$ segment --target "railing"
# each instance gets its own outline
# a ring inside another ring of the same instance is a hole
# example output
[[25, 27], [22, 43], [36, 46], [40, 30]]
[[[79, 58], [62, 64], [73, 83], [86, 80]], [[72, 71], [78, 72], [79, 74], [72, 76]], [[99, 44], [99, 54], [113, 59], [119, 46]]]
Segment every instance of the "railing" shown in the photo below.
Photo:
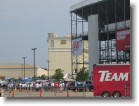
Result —
[[30, 97], [28, 98], [32, 97], [31, 98], [37, 97], [41, 98], [39, 97], [49, 97], [47, 98], [56, 97], [65, 97], [63, 98], [68, 97], [93, 97], [93, 93], [92, 92], [94, 91], [89, 91], [85, 89], [87, 88], [83, 87], [71, 87], [73, 88], [69, 87], [71, 88], [67, 87], [51, 87], [47, 86], [49, 87], [38, 87], [40, 88], [32, 87], [22, 87], [18, 88], [12, 87], [10, 88], [6, 87], [2, 87], [1, 92], [2, 90], [2, 97], [11, 98], [15, 98], [13, 97], [19, 98], [23, 98], [28, 97], [26, 98]]
[[[33, 87], [17, 88], [11, 87], [13, 88], [3, 87], [1, 89], [1, 95], [0, 95], [1, 97], [12, 98], [16, 97], [17, 98], [31, 98], [29, 97], [33, 98], [40, 97], [38, 98], [43, 97], [51, 98], [60, 97], [78, 97], [82, 98], [83, 97], [87, 97], [94, 98], [94, 94], [92, 93], [94, 93], [93, 88], [85, 87], [86, 86], [68, 87], [51, 87], [47, 86], [49, 87], [38, 87], [40, 88]], [[124, 96], [121, 97], [128, 97], [127, 94], [128, 92], [127, 91], [131, 88], [128, 88], [125, 84], [124, 89]], [[100, 96], [101, 98], [101, 95]]]

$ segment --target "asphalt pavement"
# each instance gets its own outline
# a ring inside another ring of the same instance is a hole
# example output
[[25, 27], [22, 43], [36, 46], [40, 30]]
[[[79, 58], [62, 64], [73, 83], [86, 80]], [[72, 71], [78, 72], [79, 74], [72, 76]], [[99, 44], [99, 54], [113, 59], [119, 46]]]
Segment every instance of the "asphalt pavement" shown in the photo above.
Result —
[[81, 98], [90, 97], [90, 98], [94, 97], [93, 95], [93, 91], [88, 92], [84, 92], [80, 91], [81, 92], [77, 91], [69, 91], [71, 90], [67, 91], [61, 91], [63, 92], [57, 91], [37, 91], [39, 92], [28, 90], [21, 90], [23, 91], [18, 90], [14, 90], [10, 92], [8, 91], [4, 91], [3, 93], [3, 97], [10, 98], [37, 98], [35, 97], [39, 98], [37, 97], [42, 98], [46, 98], [44, 97], [49, 98], [49, 97], [52, 98], [59, 98], [57, 97], [62, 98], [60, 97], [64, 98], [62, 97], [66, 98], [73, 97]]

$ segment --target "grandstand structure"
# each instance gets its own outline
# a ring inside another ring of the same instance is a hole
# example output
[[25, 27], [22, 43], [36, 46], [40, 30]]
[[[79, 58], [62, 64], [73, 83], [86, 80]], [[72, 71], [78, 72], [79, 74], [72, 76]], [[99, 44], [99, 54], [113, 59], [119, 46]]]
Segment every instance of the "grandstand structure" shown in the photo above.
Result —
[[[131, 24], [130, 17], [130, 0], [85, 0], [81, 2], [74, 5], [70, 7], [71, 21], [72, 47], [72, 58], [71, 56], [72, 64], [72, 75], [74, 76], [79, 71], [81, 67], [86, 67], [90, 74], [91, 75], [93, 64], [123, 64], [130, 63], [131, 59], [130, 58], [130, 26], [131, 28], [130, 22]], [[79, 44], [77, 39], [82, 39], [82, 45], [77, 45]], [[77, 55], [74, 55], [75, 50], [78, 52], [77, 49], [82, 49], [79, 51], [83, 53], [75, 53]]]

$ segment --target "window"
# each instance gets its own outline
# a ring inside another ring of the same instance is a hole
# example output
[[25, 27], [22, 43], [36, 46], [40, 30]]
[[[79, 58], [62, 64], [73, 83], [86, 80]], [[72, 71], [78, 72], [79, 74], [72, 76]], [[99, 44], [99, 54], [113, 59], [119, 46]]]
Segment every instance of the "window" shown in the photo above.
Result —
[[61, 40], [61, 44], [66, 44], [66, 40]]
[[54, 40], [51, 40], [50, 46], [52, 47], [50, 48], [54, 48]]

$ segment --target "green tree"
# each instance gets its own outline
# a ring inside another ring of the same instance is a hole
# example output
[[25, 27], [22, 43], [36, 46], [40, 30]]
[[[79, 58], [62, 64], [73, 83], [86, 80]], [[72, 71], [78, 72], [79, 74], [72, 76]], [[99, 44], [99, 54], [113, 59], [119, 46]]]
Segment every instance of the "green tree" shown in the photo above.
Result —
[[56, 73], [52, 76], [50, 77], [57, 80], [58, 82], [61, 78], [62, 80], [64, 75], [63, 73], [63, 70], [61, 69], [56, 69], [55, 72]]
[[46, 80], [47, 78], [47, 76], [45, 75], [41, 75], [41, 77], [39, 77], [43, 80]]
[[19, 80], [23, 79], [19, 77], [18, 80]]
[[78, 81], [85, 81], [89, 79], [89, 76], [87, 72], [86, 73], [86, 68], [84, 67], [81, 69], [80, 70], [77, 74], [76, 79]]

